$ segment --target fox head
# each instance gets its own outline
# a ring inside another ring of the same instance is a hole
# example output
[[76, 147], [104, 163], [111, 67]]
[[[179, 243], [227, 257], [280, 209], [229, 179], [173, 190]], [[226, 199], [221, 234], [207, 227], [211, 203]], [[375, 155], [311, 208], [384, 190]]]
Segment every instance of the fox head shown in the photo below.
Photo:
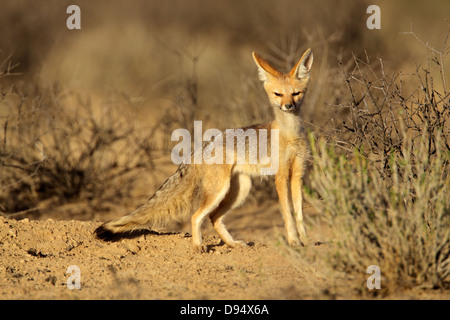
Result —
[[264, 82], [264, 88], [273, 107], [279, 108], [285, 112], [298, 112], [305, 95], [309, 78], [310, 71], [313, 61], [313, 55], [311, 49], [307, 49], [299, 61], [290, 72], [285, 74], [277, 70], [257, 54], [253, 51], [253, 57], [258, 68], [260, 80]]

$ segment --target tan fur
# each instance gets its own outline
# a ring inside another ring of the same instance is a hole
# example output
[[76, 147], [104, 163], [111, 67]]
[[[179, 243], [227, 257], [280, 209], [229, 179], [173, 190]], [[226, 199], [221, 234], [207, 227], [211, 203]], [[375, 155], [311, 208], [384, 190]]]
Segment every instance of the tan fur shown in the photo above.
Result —
[[[274, 109], [275, 118], [272, 122], [243, 128], [240, 134], [245, 135], [251, 133], [249, 129], [256, 130], [258, 144], [261, 136], [260, 129], [265, 129], [268, 134], [267, 144], [268, 154], [276, 146], [271, 145], [270, 129], [279, 129], [278, 146], [279, 158], [263, 163], [260, 158], [256, 163], [249, 163], [249, 139], [241, 139], [241, 147], [246, 147], [246, 162], [240, 163], [237, 157], [238, 144], [232, 151], [227, 146], [227, 135], [223, 134], [218, 140], [217, 136], [213, 142], [205, 143], [204, 147], [214, 148], [218, 141], [222, 142], [224, 164], [207, 163], [197, 164], [181, 164], [178, 169], [147, 202], [130, 214], [103, 224], [95, 232], [99, 238], [108, 239], [117, 234], [131, 232], [137, 229], [160, 227], [172, 220], [180, 220], [191, 214], [193, 244], [197, 249], [206, 250], [202, 245], [201, 226], [205, 218], [209, 217], [215, 229], [227, 245], [233, 247], [246, 244], [234, 240], [225, 227], [223, 219], [227, 213], [243, 203], [251, 188], [251, 177], [261, 175], [262, 168], [269, 168], [278, 159], [278, 170], [275, 174], [275, 182], [289, 243], [296, 246], [306, 239], [302, 210], [302, 179], [305, 161], [309, 154], [302, 124], [299, 114], [309, 79], [309, 74], [313, 59], [312, 53], [309, 48], [290, 72], [283, 74], [254, 52], [253, 57], [258, 67], [259, 76], [262, 81], [270, 102]], [[225, 163], [225, 153], [235, 151], [232, 163]], [[211, 156], [215, 155], [215, 149], [211, 149]]]

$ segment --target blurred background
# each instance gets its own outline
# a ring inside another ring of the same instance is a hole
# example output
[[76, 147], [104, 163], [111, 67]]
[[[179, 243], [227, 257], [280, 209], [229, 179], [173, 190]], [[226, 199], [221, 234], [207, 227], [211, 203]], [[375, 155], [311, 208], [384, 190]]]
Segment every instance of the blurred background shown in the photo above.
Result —
[[[14, 71], [47, 85], [56, 82], [67, 88], [88, 91], [104, 92], [108, 90], [119, 90], [141, 100], [169, 97], [174, 82], [196, 76], [199, 98], [219, 97], [232, 88], [232, 83], [246, 81], [245, 77], [254, 78], [255, 67], [251, 58], [251, 51], [257, 51], [282, 68], [289, 68], [301, 55], [306, 48], [311, 47], [315, 54], [315, 73], [324, 72], [326, 68], [337, 66], [337, 60], [345, 61], [353, 54], [360, 56], [366, 53], [373, 59], [384, 57], [386, 67], [409, 70], [411, 61], [423, 62], [423, 51], [412, 37], [401, 33], [410, 31], [412, 23], [417, 36], [436, 48], [440, 47], [448, 31], [450, 3], [444, 0], [420, 1], [342, 1], [320, 0], [312, 2], [295, 0], [229, 1], [172, 0], [163, 2], [147, 0], [117, 1], [35, 1], [25, 0], [9, 1], [1, 0], [0, 5], [0, 49], [3, 57], [11, 55], [12, 62], [19, 64]], [[381, 30], [370, 30], [366, 27], [367, 7], [375, 3], [381, 8]], [[81, 8], [81, 30], [66, 29], [67, 8], [72, 3]], [[147, 108], [156, 107], [148, 102]]]
[[[38, 217], [56, 206], [64, 206], [64, 212], [74, 212], [71, 216], [88, 218], [97, 217], [67, 206], [75, 201], [84, 201], [96, 209], [110, 212], [110, 206], [127, 203], [130, 207], [149, 196], [175, 168], [170, 162], [170, 134], [174, 128], [192, 128], [194, 120], [203, 120], [203, 130], [213, 127], [221, 129], [237, 127], [271, 119], [272, 114], [250, 53], [256, 51], [282, 70], [289, 70], [307, 48], [312, 48], [314, 55], [311, 83], [302, 114], [308, 125], [316, 131], [339, 126], [338, 122], [347, 116], [345, 108], [334, 108], [346, 99], [344, 75], [352, 66], [353, 57], [376, 62], [382, 57], [386, 73], [413, 73], [418, 66], [426, 64], [430, 48], [442, 49], [449, 30], [450, 0], [412, 1], [258, 0], [202, 1], [198, 0], [66, 1], [0, 0], [0, 116], [2, 159], [0, 170], [0, 211], [10, 215]], [[367, 6], [377, 4], [381, 10], [381, 30], [369, 30], [366, 26]], [[81, 10], [81, 30], [66, 29], [67, 6], [77, 4]], [[273, 192], [263, 194], [262, 199], [276, 197]]]

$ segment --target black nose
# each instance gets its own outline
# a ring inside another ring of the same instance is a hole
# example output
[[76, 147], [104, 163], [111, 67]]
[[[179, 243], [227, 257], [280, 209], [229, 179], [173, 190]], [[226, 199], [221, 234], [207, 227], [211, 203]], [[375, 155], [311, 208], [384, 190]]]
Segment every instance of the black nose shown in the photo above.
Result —
[[292, 109], [294, 107], [293, 104], [289, 103], [287, 104], [285, 104], [285, 108], [288, 110]]

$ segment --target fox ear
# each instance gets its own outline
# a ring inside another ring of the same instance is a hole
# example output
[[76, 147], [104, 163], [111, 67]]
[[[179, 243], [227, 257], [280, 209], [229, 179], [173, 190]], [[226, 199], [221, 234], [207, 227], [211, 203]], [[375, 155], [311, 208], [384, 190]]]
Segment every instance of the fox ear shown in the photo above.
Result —
[[254, 51], [252, 54], [255, 62], [258, 67], [259, 77], [260, 81], [266, 81], [268, 80], [268, 76], [277, 77], [281, 77], [282, 73], [277, 70], [272, 66], [265, 60], [256, 53]]
[[289, 73], [290, 77], [295, 77], [300, 79], [309, 77], [309, 72], [310, 72], [313, 61], [313, 54], [310, 48], [309, 50], [306, 50], [302, 57], [299, 61]]

